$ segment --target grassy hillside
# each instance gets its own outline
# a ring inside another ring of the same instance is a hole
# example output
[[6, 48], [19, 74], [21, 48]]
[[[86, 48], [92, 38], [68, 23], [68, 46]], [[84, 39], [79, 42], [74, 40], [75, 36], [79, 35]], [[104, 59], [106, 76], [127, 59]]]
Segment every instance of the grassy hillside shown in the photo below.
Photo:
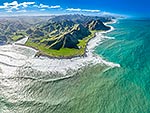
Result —
[[67, 16], [61, 16], [55, 17], [49, 20], [44, 24], [39, 25], [33, 28], [28, 29], [26, 32], [29, 36], [30, 35], [29, 39], [26, 44], [28, 46], [30, 46], [39, 50], [38, 56], [41, 55], [46, 55], [48, 56], [60, 58], [61, 57], [69, 57], [80, 56], [84, 55], [86, 47], [87, 42], [92, 38], [94, 37], [96, 31], [104, 30], [108, 30], [111, 28], [109, 27], [104, 25], [102, 21], [98, 19], [102, 19], [103, 18], [85, 16], [79, 15], [73, 15], [73, 18], [71, 18]]
[[85, 37], [81, 40], [78, 41], [80, 42], [76, 45], [80, 48], [79, 49], [71, 48], [66, 48], [62, 47], [62, 48], [58, 50], [52, 49], [49, 48], [49, 46], [45, 46], [47, 45], [32, 42], [30, 39], [27, 41], [26, 45], [34, 48], [39, 50], [39, 54], [38, 52], [37, 56], [42, 55], [51, 56], [49, 57], [63, 58], [61, 57], [65, 58], [69, 57], [80, 56], [84, 55], [87, 42], [92, 38], [95, 36], [96, 31], [91, 31], [91, 34], [86, 37]]

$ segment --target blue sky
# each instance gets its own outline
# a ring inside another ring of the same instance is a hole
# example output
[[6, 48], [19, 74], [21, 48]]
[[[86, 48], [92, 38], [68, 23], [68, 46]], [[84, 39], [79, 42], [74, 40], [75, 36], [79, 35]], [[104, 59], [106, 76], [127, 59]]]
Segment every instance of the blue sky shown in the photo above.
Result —
[[150, 17], [150, 0], [17, 0], [19, 1], [11, 0], [0, 0], [0, 15], [13, 15], [17, 14], [18, 15], [28, 14], [37, 15], [57, 14], [76, 13], [86, 14], [95, 15], [101, 15], [110, 14], [108, 15], [115, 14], [119, 14], [132, 16], [145, 17]]

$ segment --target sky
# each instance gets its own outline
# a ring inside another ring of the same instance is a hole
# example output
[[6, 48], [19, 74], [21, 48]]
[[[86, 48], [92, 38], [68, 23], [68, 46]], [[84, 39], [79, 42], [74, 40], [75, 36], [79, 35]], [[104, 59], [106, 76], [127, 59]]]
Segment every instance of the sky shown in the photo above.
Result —
[[0, 0], [0, 15], [44, 15], [63, 14], [72, 14], [76, 13], [94, 15], [123, 15], [135, 17], [150, 17], [150, 0], [17, 0], [19, 1], [11, 0]]

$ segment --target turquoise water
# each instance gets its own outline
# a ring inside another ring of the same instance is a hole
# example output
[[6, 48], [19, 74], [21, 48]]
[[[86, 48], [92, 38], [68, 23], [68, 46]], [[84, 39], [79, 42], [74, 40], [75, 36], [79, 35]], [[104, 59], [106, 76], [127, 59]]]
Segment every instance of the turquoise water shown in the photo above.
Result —
[[[118, 90], [121, 90], [122, 96], [120, 98], [122, 101], [118, 107], [124, 102], [124, 106], [122, 106], [122, 109], [129, 112], [136, 113], [149, 113], [150, 111], [149, 107], [147, 106], [150, 106], [150, 20], [120, 20], [119, 22], [113, 25], [114, 26], [116, 30], [108, 34], [107, 35], [111, 37], [115, 37], [115, 40], [109, 40], [104, 42], [103, 44], [96, 48], [96, 52], [101, 55], [105, 58], [111, 61], [119, 63], [122, 67], [118, 69], [113, 69], [104, 74], [103, 75], [103, 76], [107, 76], [110, 78], [118, 77], [115, 79], [119, 82], [115, 84], [119, 86]], [[116, 111], [114, 110], [114, 112], [118, 112]]]
[[[73, 77], [66, 79], [54, 81], [50, 81], [48, 78], [32, 79], [32, 77], [25, 78], [16, 76], [11, 78], [0, 78], [0, 113], [150, 113], [150, 45], [150, 20], [120, 20], [115, 24], [113, 24], [115, 30], [105, 35], [111, 37], [115, 37], [115, 39], [107, 39], [100, 45], [95, 49], [95, 52], [107, 60], [116, 63], [118, 63], [122, 66], [119, 68], [107, 69], [110, 67], [98, 65], [91, 67], [86, 67], [78, 71]], [[26, 73], [25, 77], [26, 76], [43, 76], [33, 71], [34, 72]], [[23, 72], [18, 74], [23, 75]]]

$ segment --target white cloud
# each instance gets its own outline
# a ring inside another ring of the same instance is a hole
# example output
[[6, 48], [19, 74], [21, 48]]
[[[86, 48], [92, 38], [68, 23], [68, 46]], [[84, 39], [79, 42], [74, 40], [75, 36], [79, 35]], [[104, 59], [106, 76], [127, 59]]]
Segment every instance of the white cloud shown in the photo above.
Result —
[[8, 7], [5, 6], [0, 6], [0, 9], [4, 9]]
[[56, 5], [54, 6], [50, 6], [50, 8], [54, 9], [61, 8], [61, 6], [60, 5]]
[[8, 3], [9, 2], [4, 3], [4, 6], [19, 6], [18, 2], [16, 1], [12, 1], [14, 2]]
[[19, 10], [20, 7], [26, 8], [27, 7], [30, 5], [32, 5], [36, 3], [34, 2], [25, 2], [19, 3], [16, 1], [14, 1], [9, 3], [7, 2], [3, 3], [3, 6], [0, 6], [0, 9], [7, 9], [5, 10], [9, 11], [13, 9]]
[[18, 9], [19, 5], [17, 1], [14, 1], [10, 3], [7, 2], [2, 5], [4, 5], [6, 9]]
[[34, 5], [32, 6], [38, 8], [40, 6], [36, 5]]
[[85, 12], [98, 13], [101, 11], [99, 10], [94, 10], [84, 9], [81, 11]]
[[49, 8], [49, 6], [47, 5], [41, 4], [37, 7], [40, 8]]
[[25, 7], [29, 7], [27, 6], [32, 5], [36, 3], [34, 2], [22, 2], [24, 3], [20, 3], [19, 5]]
[[41, 11], [45, 11], [47, 9], [40, 9]]
[[101, 12], [100, 15], [105, 16], [119, 16], [119, 14], [118, 14], [107, 12], [103, 11], [105, 12]]
[[112, 15], [112, 13], [108, 12], [103, 12], [100, 14], [105, 15]]
[[43, 8], [41, 9], [45, 8], [56, 9], [61, 8], [61, 6], [59, 5], [51, 6], [43, 4], [39, 4], [41, 5], [35, 5], [32, 7]]
[[24, 12], [24, 13], [28, 11], [26, 10], [20, 10], [16, 12]]
[[99, 10], [94, 10], [86, 9], [74, 8], [68, 8], [65, 10], [70, 11], [83, 12], [88, 12], [95, 13], [99, 13], [101, 11]]
[[70, 11], [77, 11], [78, 12], [82, 10], [79, 8], [68, 8], [65, 10]]
[[0, 6], [0, 9], [3, 9], [7, 11], [5, 12], [14, 12], [12, 11], [21, 12], [26, 12], [26, 10], [25, 9], [30, 6], [33, 8], [37, 8], [42, 11], [46, 10], [47, 9], [58, 9], [62, 7], [59, 5], [54, 5], [50, 6], [45, 4], [39, 4], [39, 5], [34, 2], [23, 2], [19, 3], [16, 1], [12, 1], [14, 2], [8, 2], [2, 3], [4, 4]]

